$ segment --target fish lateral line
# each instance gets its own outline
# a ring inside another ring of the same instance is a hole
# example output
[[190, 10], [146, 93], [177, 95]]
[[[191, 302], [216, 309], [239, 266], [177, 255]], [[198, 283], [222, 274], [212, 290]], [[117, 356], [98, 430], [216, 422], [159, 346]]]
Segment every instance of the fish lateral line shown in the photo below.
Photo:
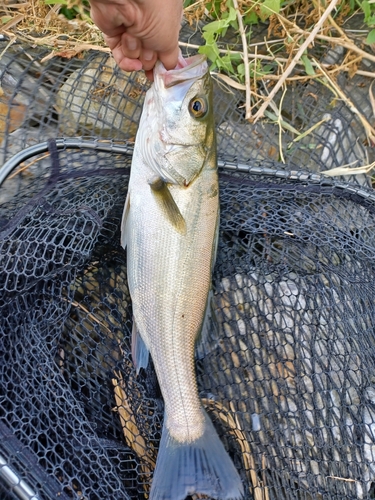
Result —
[[185, 235], [186, 233], [186, 223], [170, 191], [166, 182], [162, 178], [158, 176], [154, 176], [148, 180], [151, 190], [154, 195], [157, 202], [163, 211], [166, 215], [169, 221], [173, 226], [180, 234]]

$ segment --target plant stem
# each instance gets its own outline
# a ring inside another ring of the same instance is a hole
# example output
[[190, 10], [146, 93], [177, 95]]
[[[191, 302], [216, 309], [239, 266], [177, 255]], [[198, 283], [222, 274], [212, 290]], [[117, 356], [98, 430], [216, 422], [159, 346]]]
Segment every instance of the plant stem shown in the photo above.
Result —
[[237, 0], [232, 0], [234, 7], [236, 11], [239, 30], [243, 46], [243, 52], [242, 56], [244, 65], [245, 73], [245, 80], [246, 92], [245, 107], [246, 111], [245, 118], [250, 120], [251, 116], [251, 92], [250, 79], [249, 62], [247, 42], [246, 35], [243, 23], [242, 15], [239, 9]]
[[270, 102], [284, 83], [287, 78], [294, 68], [306, 49], [314, 39], [328, 17], [337, 4], [339, 0], [331, 0], [331, 1], [324, 13], [316, 24], [314, 28], [301, 46], [291, 62], [284, 72], [280, 79], [265, 100], [257, 112], [254, 116], [253, 122], [256, 123], [257, 120], [262, 117]]

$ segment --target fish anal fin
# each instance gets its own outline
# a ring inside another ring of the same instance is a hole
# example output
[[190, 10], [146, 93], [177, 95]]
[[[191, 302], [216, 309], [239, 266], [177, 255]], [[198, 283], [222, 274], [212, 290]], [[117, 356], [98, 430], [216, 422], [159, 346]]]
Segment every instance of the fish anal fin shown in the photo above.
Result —
[[135, 319], [133, 317], [132, 338], [132, 356], [133, 362], [135, 366], [137, 375], [138, 375], [141, 368], [146, 369], [148, 364], [149, 356], [149, 352], [141, 336], [137, 327]]
[[186, 496], [195, 494], [203, 494], [222, 500], [239, 500], [243, 498], [244, 491], [240, 477], [232, 461], [219, 438], [214, 426], [206, 413], [202, 410], [205, 416], [204, 425], [204, 433], [200, 438], [192, 442], [179, 442], [171, 436], [166, 425], [164, 424], [150, 495], [150, 500], [163, 500], [167, 499], [180, 500], [185, 500]]
[[196, 343], [196, 359], [203, 359], [212, 346], [214, 340], [217, 336], [217, 329], [218, 327], [217, 320], [214, 308], [214, 296], [212, 288], [211, 288], [208, 295], [206, 306], [205, 313], [200, 333], [197, 338]]
[[166, 216], [169, 221], [178, 232], [182, 234], [186, 234], [186, 224], [184, 219], [169, 189], [167, 184], [164, 180], [157, 176], [151, 178], [148, 182], [157, 202], [160, 206], [163, 212]]

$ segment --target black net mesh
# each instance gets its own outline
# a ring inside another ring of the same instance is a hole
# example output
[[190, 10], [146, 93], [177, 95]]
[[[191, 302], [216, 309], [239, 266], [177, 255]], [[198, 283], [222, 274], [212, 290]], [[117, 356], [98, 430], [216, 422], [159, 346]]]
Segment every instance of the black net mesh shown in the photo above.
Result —
[[[221, 218], [218, 256], [213, 278], [212, 324], [196, 363], [201, 398], [244, 481], [246, 498], [258, 500], [375, 499], [375, 266], [375, 200], [370, 177], [364, 174], [333, 180], [318, 173], [340, 165], [359, 166], [371, 162], [372, 151], [360, 121], [341, 100], [332, 105], [332, 96], [319, 82], [291, 86], [284, 98], [283, 121], [301, 132], [314, 129], [298, 142], [290, 126], [280, 137], [278, 125], [270, 121], [252, 126], [244, 121], [243, 94], [214, 84], [220, 172]], [[119, 243], [119, 230], [131, 162], [131, 143], [135, 136], [147, 83], [142, 75], [121, 73], [107, 54], [92, 52], [84, 58], [48, 58], [48, 51], [23, 47], [4, 40], [0, 43], [0, 140], [0, 182], [0, 499], [148, 499], [161, 434], [163, 403], [152, 364], [137, 376], [131, 358], [132, 312], [126, 277], [126, 255]], [[342, 83], [363, 112], [372, 108], [355, 81], [342, 77]], [[195, 44], [200, 37], [185, 27], [181, 37]], [[286, 164], [279, 163], [281, 146]]]

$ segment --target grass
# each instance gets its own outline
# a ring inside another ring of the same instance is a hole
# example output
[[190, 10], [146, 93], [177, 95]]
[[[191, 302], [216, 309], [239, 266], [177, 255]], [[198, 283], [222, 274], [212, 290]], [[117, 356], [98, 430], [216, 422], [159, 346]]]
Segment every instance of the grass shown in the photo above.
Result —
[[[202, 35], [205, 43], [200, 46], [181, 42], [181, 46], [186, 46], [206, 54], [211, 63], [211, 71], [226, 84], [244, 92], [246, 119], [252, 123], [269, 116], [269, 107], [274, 112], [277, 107], [274, 100], [275, 95], [292, 82], [317, 79], [325, 85], [358, 116], [364, 128], [369, 143], [375, 143], [375, 130], [358, 109], [354, 109], [349, 97], [344, 94], [337, 83], [338, 74], [344, 73], [351, 77], [357, 74], [375, 78], [375, 72], [364, 70], [360, 63], [365, 60], [375, 63], [375, 4], [364, 0], [254, 0], [185, 0], [185, 18], [193, 27], [197, 27], [200, 20], [205, 19]], [[16, 40], [33, 45], [42, 45], [50, 48], [50, 53], [43, 60], [57, 56], [65, 58], [84, 56], [91, 48], [109, 53], [100, 31], [90, 20], [87, 0], [30, 0], [13, 5], [11, 0], [5, 0], [0, 12], [3, 33], [9, 37], [9, 45]], [[336, 47], [344, 48], [345, 56], [340, 64], [322, 64], [314, 55]], [[254, 27], [261, 25], [268, 30], [263, 41], [253, 41]], [[348, 23], [353, 16], [361, 19], [363, 27], [359, 30], [351, 30]], [[231, 32], [229, 43], [225, 37]]]

